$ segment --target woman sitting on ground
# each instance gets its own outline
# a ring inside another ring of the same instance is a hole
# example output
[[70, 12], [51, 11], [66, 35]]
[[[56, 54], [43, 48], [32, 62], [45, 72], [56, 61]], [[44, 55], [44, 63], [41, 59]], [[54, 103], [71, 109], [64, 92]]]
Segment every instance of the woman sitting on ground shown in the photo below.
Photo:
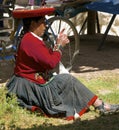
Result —
[[[53, 49], [49, 49], [45, 44], [42, 38], [46, 28], [45, 20], [45, 16], [40, 16], [43, 15], [39, 13], [39, 16], [33, 17], [23, 18], [24, 35], [19, 46], [16, 58], [16, 65], [14, 70], [14, 74], [7, 84], [8, 93], [10, 94], [12, 93], [16, 94], [20, 106], [29, 110], [33, 111], [38, 109], [43, 111], [47, 116], [54, 117], [64, 117], [68, 120], [73, 120], [82, 115], [88, 110], [91, 105], [98, 109], [102, 114], [116, 112], [119, 110], [119, 105], [113, 105], [107, 104], [100, 100], [97, 95], [92, 92], [77, 79], [69, 74], [60, 74], [54, 75], [49, 74], [50, 71], [55, 68], [60, 61], [63, 54], [63, 47], [67, 45], [70, 42], [66, 34], [64, 34], [63, 30], [59, 33], [59, 37], [57, 38], [57, 42]], [[76, 112], [78, 116], [75, 116]]]

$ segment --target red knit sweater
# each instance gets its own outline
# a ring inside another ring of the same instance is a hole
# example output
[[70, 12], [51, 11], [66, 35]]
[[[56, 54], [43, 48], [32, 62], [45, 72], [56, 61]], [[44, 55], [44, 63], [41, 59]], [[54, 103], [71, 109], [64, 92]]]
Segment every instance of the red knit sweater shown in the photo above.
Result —
[[20, 46], [17, 53], [16, 60], [16, 65], [14, 71], [15, 74], [24, 78], [28, 78], [27, 79], [39, 84], [43, 84], [47, 82], [46, 81], [43, 77], [40, 76], [36, 78], [36, 73], [40, 72], [44, 72], [44, 73], [56, 67], [56, 66], [59, 62], [61, 58], [61, 56], [60, 52], [56, 51], [52, 51], [52, 50], [47, 48], [43, 41], [34, 36], [30, 32], [26, 34], [25, 34], [21, 41]]

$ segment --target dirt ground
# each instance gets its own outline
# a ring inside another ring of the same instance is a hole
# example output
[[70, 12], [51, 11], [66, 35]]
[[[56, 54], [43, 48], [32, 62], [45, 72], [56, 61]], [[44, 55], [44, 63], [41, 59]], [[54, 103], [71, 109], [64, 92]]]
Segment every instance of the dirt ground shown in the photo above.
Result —
[[76, 77], [76, 75], [80, 76], [84, 76], [88, 78], [93, 78], [93, 76], [102, 76], [104, 74], [110, 74], [110, 73], [119, 75], [119, 37], [108, 36], [105, 43], [103, 48], [99, 51], [97, 50], [101, 41], [102, 37], [102, 35], [98, 35], [96, 36], [85, 36], [81, 37], [80, 51], [80, 55], [78, 55], [73, 66], [73, 72]]
[[[83, 76], [89, 79], [89, 78], [93, 78], [95, 76], [101, 76], [104, 74], [106, 75], [111, 74], [115, 74], [119, 75], [119, 37], [111, 37], [111, 36], [107, 38], [107, 41], [104, 47], [101, 51], [97, 51], [98, 46], [100, 42], [102, 36], [98, 35], [99, 36], [83, 36], [81, 37], [80, 48], [80, 54], [77, 56], [71, 73], [75, 76]], [[3, 61], [1, 62], [0, 63], [0, 86], [1, 86], [10, 78], [13, 73], [13, 71], [14, 65], [12, 61]]]

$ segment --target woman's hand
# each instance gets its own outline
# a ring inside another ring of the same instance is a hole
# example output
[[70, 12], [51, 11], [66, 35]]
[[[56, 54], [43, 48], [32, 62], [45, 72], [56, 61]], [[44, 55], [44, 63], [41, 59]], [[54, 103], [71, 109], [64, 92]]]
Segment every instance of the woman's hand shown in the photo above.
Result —
[[66, 34], [64, 34], [64, 30], [66, 29], [63, 29], [59, 34], [57, 40], [57, 44], [61, 45], [63, 47], [70, 42]]

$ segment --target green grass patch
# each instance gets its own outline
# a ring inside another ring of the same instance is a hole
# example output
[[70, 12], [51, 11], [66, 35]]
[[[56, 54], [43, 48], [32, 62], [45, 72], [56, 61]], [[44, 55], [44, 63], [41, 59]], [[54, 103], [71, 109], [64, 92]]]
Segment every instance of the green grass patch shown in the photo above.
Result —
[[80, 81], [83, 81], [81, 82], [97, 95], [101, 98], [105, 100], [110, 102], [111, 103], [119, 103], [119, 97], [118, 99], [119, 95], [119, 75], [107, 76], [104, 75], [104, 76], [93, 78], [92, 78], [89, 80], [88, 80], [84, 78], [79, 78]]
[[[0, 130], [107, 130], [105, 129], [112, 130], [118, 130], [119, 128], [119, 114], [108, 115], [106, 116], [100, 116], [97, 112], [96, 114], [92, 106], [91, 109], [91, 111], [87, 113], [82, 116], [81, 121], [71, 122], [69, 120], [69, 122], [63, 119], [50, 118], [44, 117], [41, 115], [36, 113], [32, 113], [24, 109], [22, 109], [18, 106], [16, 98], [14, 95], [10, 98], [6, 99], [6, 95], [7, 91], [6, 91], [4, 86], [0, 88]], [[87, 80], [86, 78], [79, 78], [83, 84], [87, 86], [90, 89], [97, 95], [99, 95], [100, 98], [107, 102], [115, 104], [115, 103], [119, 103], [119, 76], [115, 75], [114, 76], [110, 75], [112, 76], [103, 75], [105, 76], [95, 77]]]

